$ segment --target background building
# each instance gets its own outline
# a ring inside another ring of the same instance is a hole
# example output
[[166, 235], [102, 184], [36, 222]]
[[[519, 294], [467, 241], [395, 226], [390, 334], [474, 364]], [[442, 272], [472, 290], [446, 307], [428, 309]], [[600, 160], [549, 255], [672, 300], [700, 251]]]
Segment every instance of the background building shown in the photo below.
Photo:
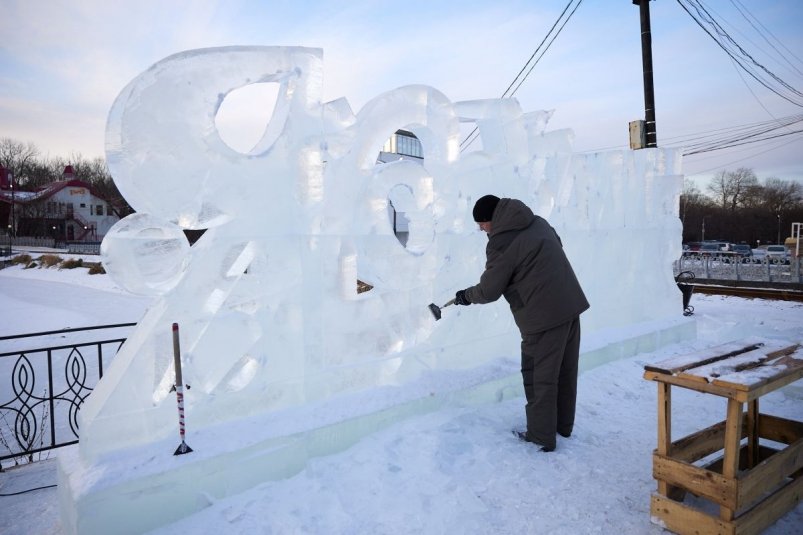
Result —
[[12, 237], [51, 238], [58, 242], [71, 241], [99, 241], [119, 219], [109, 202], [88, 183], [75, 179], [72, 167], [67, 165], [60, 180], [33, 191], [21, 191], [7, 169], [0, 169], [0, 220], [7, 234]]
[[[423, 150], [420, 140], [411, 132], [404, 130], [397, 130], [388, 140], [383, 147], [377, 159], [377, 165], [402, 160], [410, 160], [423, 164]], [[413, 194], [410, 192], [395, 187], [390, 193], [389, 198], [388, 214], [393, 227], [394, 233], [402, 244], [406, 245], [409, 234], [409, 221], [404, 212], [400, 210], [397, 211], [397, 206], [401, 206], [401, 196]]]

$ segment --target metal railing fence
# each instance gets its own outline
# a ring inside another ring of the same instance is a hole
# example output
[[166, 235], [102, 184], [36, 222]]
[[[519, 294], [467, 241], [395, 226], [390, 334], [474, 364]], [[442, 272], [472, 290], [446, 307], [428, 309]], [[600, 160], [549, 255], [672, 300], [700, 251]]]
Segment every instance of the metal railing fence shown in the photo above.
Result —
[[683, 256], [675, 261], [673, 267], [675, 276], [682, 272], [692, 272], [696, 279], [708, 279], [742, 281], [797, 283], [803, 283], [803, 272], [801, 268], [801, 258], [792, 257], [787, 263], [766, 257], [759, 262], [753, 262], [750, 258], [743, 259], [728, 257], [715, 257]]
[[[32, 462], [34, 454], [77, 443], [78, 439], [78, 414], [83, 403], [103, 375], [103, 371], [127, 338], [120, 336], [99, 340], [87, 340], [99, 330], [113, 333], [132, 328], [136, 322], [59, 330], [0, 337], [0, 426], [0, 471], [3, 461], [14, 460], [14, 464], [24, 461]], [[69, 334], [76, 342], [47, 345], [48, 340], [60, 339]], [[31, 344], [32, 339], [43, 340], [42, 345]]]

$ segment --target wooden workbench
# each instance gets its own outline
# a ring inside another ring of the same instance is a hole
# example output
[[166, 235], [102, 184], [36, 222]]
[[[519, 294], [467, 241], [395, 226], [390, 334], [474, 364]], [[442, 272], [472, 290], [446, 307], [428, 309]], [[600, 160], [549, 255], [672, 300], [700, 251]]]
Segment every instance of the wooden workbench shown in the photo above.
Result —
[[[658, 488], [651, 498], [652, 520], [677, 533], [726, 534], [752, 534], [760, 532], [800, 502], [803, 489], [803, 422], [759, 413], [759, 397], [803, 378], [803, 347], [754, 338], [722, 345], [690, 355], [678, 357], [645, 366], [644, 378], [658, 382], [658, 444], [653, 456], [653, 476], [658, 482]], [[727, 398], [727, 413], [724, 421], [675, 441], [671, 440], [671, 389], [672, 385]], [[687, 492], [719, 506], [719, 515], [714, 515], [683, 503]], [[780, 450], [769, 446], [766, 441], [786, 445]], [[803, 402], [799, 414], [803, 419]], [[718, 452], [720, 457], [710, 460]]]

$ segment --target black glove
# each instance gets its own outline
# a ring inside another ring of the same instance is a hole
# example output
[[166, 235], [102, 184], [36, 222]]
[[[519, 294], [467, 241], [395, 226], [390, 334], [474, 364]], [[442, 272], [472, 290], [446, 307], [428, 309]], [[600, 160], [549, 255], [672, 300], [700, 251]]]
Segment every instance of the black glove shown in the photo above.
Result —
[[455, 299], [455, 304], [460, 305], [469, 305], [471, 304], [466, 295], [466, 290], [461, 290], [456, 292]]

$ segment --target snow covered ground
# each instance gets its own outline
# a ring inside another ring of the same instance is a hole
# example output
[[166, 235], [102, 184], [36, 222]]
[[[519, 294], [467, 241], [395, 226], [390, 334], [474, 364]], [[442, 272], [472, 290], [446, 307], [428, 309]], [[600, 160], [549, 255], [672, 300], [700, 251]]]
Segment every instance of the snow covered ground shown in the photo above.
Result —
[[[206, 496], [203, 511], [154, 532], [159, 534], [300, 533], [354, 534], [459, 533], [583, 533], [663, 533], [649, 521], [649, 495], [655, 489], [650, 458], [656, 442], [656, 386], [642, 378], [644, 364], [695, 351], [716, 344], [753, 335], [792, 342], [803, 341], [803, 303], [695, 295], [691, 298], [698, 324], [698, 339], [586, 371], [580, 378], [577, 421], [573, 437], [559, 440], [556, 452], [546, 454], [514, 438], [510, 431], [523, 425], [523, 399], [516, 399], [479, 407], [456, 407], [404, 421], [371, 435], [340, 454], [314, 459], [302, 472], [286, 480], [265, 483], [239, 495], [218, 501]], [[88, 275], [85, 270], [29, 269], [11, 267], [0, 271], [0, 296], [4, 310], [13, 310], [0, 325], [1, 335], [106, 323], [138, 321], [150, 301], [124, 293], [104, 275]], [[56, 488], [48, 488], [0, 498], [0, 532], [6, 534], [61, 534]], [[674, 388], [673, 435], [674, 439], [725, 418], [724, 400]], [[48, 460], [0, 472], [0, 495], [57, 483], [54, 452]], [[762, 399], [762, 411], [789, 418], [803, 419], [803, 382], [799, 381]], [[771, 534], [800, 533], [803, 511], [803, 504], [766, 530]]]

